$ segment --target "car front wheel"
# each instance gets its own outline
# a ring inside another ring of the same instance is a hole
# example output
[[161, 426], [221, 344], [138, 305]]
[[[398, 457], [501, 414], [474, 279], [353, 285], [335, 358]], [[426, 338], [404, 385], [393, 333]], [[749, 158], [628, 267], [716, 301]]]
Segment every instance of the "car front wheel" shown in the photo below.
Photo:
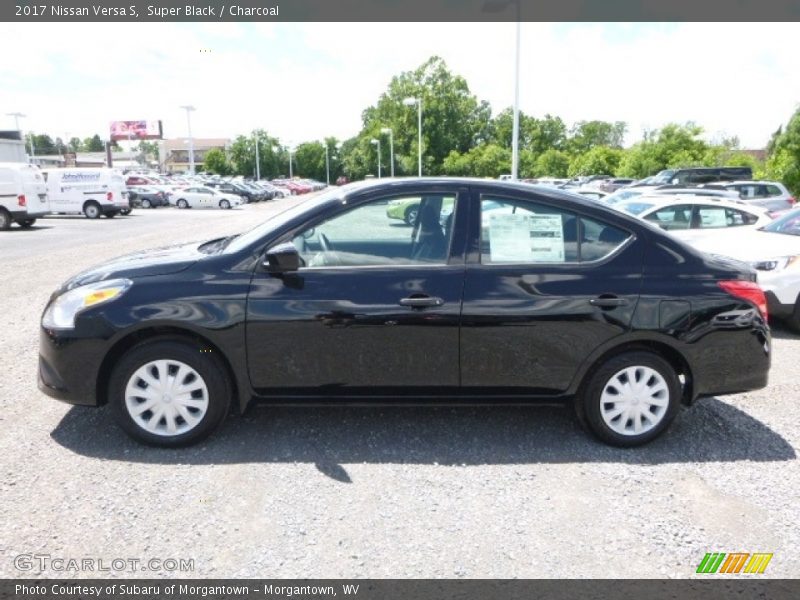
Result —
[[179, 199], [177, 202], [177, 207], [180, 209], [184, 209], [188, 208], [188, 202], [184, 199]]
[[579, 417], [598, 438], [612, 446], [633, 447], [647, 443], [664, 431], [678, 412], [682, 390], [680, 381], [674, 368], [660, 356], [651, 352], [637, 351], [613, 356], [592, 373], [576, 399], [576, 409]]
[[228, 412], [231, 398], [231, 387], [221, 362], [207, 347], [182, 341], [162, 340], [141, 343], [126, 353], [113, 370], [109, 384], [109, 400], [118, 423], [131, 437], [145, 444], [166, 447], [186, 446], [204, 439], [218, 427]]

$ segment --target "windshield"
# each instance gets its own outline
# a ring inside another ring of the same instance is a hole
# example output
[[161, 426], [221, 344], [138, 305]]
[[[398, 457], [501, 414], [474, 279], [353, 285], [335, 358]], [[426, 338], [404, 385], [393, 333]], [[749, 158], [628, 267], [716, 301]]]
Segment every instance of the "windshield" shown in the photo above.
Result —
[[762, 228], [763, 231], [792, 235], [800, 235], [800, 209], [794, 209], [783, 216], [770, 223]]
[[626, 189], [624, 190], [620, 190], [609, 195], [604, 198], [604, 202], [612, 205], [623, 201], [632, 199], [644, 193], [644, 190], [636, 190]]
[[656, 175], [652, 178], [652, 183], [657, 184], [665, 184], [670, 182], [676, 172], [675, 170], [662, 170]]
[[341, 191], [337, 189], [305, 201], [273, 216], [254, 228], [243, 234], [236, 236], [224, 249], [224, 253], [234, 253], [239, 251], [267, 236], [299, 216], [329, 202], [340, 199]]
[[633, 215], [638, 215], [648, 209], [655, 205], [651, 203], [641, 202], [630, 202], [624, 204], [619, 207], [620, 209]]

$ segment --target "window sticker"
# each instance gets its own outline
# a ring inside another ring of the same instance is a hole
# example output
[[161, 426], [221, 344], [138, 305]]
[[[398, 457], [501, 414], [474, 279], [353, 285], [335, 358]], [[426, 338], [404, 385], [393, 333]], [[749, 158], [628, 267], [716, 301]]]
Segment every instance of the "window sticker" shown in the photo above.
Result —
[[559, 215], [509, 214], [494, 214], [489, 216], [490, 261], [495, 262], [564, 262], [565, 258], [562, 219]]
[[704, 228], [709, 228], [724, 227], [727, 225], [725, 213], [725, 209], [715, 208], [700, 208], [699, 211], [701, 219], [701, 226]]

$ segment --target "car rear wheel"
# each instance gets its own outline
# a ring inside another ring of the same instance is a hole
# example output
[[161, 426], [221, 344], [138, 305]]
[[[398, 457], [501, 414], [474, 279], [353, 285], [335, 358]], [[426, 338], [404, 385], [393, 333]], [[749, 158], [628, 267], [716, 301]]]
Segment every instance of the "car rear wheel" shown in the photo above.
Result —
[[231, 205], [229, 201], [225, 199], [221, 199], [219, 205], [221, 209], [230, 209]]
[[131, 437], [146, 444], [167, 447], [185, 446], [203, 440], [218, 427], [228, 412], [231, 398], [231, 387], [220, 360], [200, 345], [170, 340], [143, 342], [123, 356], [112, 373], [109, 385], [109, 400], [118, 423]]
[[148, 199], [142, 199], [141, 204], [142, 208], [148, 209], [153, 207], [152, 206], [151, 201]]
[[677, 414], [680, 404], [681, 384], [675, 369], [659, 355], [643, 351], [623, 353], [610, 358], [591, 374], [576, 399], [576, 408], [579, 418], [602, 441], [615, 446], [632, 447], [647, 443], [664, 431]]
[[177, 207], [181, 209], [185, 209], [188, 208], [188, 202], [184, 199], [179, 199], [177, 202]]
[[100, 216], [102, 212], [100, 206], [96, 202], [90, 201], [85, 204], [83, 211], [85, 216], [90, 219], [96, 219]]
[[0, 207], [0, 230], [7, 230], [10, 228], [12, 221], [10, 214], [4, 209]]
[[416, 204], [407, 208], [404, 215], [404, 220], [407, 225], [414, 226], [417, 220], [419, 207]]

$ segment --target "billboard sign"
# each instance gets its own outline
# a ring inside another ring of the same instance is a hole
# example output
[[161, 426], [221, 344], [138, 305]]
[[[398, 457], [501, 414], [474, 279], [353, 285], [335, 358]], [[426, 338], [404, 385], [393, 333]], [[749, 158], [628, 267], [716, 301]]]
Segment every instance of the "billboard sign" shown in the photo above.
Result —
[[135, 120], [137, 121], [112, 121], [110, 127], [110, 139], [113, 141], [133, 139], [139, 140], [154, 139], [162, 139], [162, 125], [161, 121]]

